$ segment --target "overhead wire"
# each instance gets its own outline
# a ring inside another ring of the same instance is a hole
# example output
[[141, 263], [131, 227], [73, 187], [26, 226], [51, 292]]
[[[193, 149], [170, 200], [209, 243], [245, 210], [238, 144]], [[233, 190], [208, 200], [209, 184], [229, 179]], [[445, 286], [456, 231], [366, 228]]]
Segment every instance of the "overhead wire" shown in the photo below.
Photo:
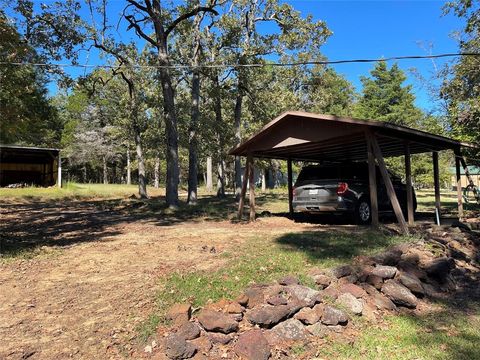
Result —
[[[123, 65], [124, 67], [152, 69], [159, 69], [161, 68], [172, 69], [225, 68], [250, 68], [273, 67], [290, 67], [316, 65], [330, 65], [354, 63], [369, 63], [407, 60], [430, 59], [453, 57], [480, 57], [480, 53], [467, 52], [469, 53], [449, 53], [425, 55], [417, 55], [395, 56], [382, 58], [358, 59], [325, 60], [313, 61], [289, 62], [267, 62], [247, 64], [208, 64], [208, 63], [197, 65], [180, 64], [162, 65], [147, 65], [135, 64]], [[57, 67], [95, 68], [112, 69], [118, 67], [118, 65], [100, 64], [87, 64], [65, 63], [61, 64], [57, 63], [20, 62], [19, 62], [0, 62], [0, 66], [10, 65], [15, 66]]]

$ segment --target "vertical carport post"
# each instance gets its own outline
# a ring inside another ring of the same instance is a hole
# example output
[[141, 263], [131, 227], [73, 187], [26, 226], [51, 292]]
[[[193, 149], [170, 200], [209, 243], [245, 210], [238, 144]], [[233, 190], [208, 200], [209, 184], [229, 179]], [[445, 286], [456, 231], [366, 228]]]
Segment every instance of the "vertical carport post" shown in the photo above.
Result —
[[414, 224], [414, 218], [413, 195], [412, 181], [411, 172], [411, 162], [410, 143], [406, 140], [404, 148], [405, 167], [406, 179], [406, 185], [407, 205], [408, 225], [413, 226]]
[[370, 134], [366, 131], [366, 139], [368, 158], [369, 185], [370, 201], [372, 213], [371, 215], [372, 221], [372, 226], [378, 227], [379, 223], [378, 208], [377, 185], [376, 176], [376, 172], [375, 159], [370, 139]]
[[293, 217], [293, 184], [292, 165], [292, 161], [289, 157], [289, 159], [287, 159], [287, 172], [288, 192], [289, 213], [289, 217]]
[[433, 165], [434, 179], [435, 203], [435, 213], [437, 225], [440, 225], [441, 208], [440, 205], [440, 191], [439, 170], [439, 162], [438, 153], [439, 152], [436, 151], [432, 152]]
[[61, 156], [59, 151], [58, 155], [57, 166], [58, 175], [57, 173], [57, 185], [60, 189], [62, 186], [62, 167], [61, 160], [62, 162]]

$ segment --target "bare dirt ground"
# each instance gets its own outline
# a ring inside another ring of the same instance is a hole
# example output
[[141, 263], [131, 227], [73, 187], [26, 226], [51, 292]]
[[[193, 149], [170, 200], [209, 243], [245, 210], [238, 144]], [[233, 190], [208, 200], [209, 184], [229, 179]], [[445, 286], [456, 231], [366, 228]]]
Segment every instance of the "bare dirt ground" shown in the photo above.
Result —
[[[138, 325], [152, 313], [155, 303], [155, 294], [162, 276], [174, 270], [189, 269], [206, 269], [219, 266], [224, 261], [220, 255], [224, 251], [235, 248], [249, 237], [263, 233], [284, 232], [290, 229], [298, 231], [312, 226], [295, 223], [283, 218], [262, 219], [261, 223], [249, 227], [249, 232], [240, 231], [245, 225], [219, 220], [213, 225], [204, 219], [192, 219], [180, 222], [168, 221], [156, 216], [137, 217], [112, 206], [90, 202], [71, 201], [62, 203], [46, 202], [9, 203], [0, 205], [0, 232], [5, 244], [6, 240], [16, 242], [20, 250], [29, 251], [34, 247], [39, 254], [31, 258], [22, 255], [0, 261], [0, 359], [123, 358], [126, 343], [135, 346]], [[183, 246], [187, 251], [179, 251], [179, 245]]]

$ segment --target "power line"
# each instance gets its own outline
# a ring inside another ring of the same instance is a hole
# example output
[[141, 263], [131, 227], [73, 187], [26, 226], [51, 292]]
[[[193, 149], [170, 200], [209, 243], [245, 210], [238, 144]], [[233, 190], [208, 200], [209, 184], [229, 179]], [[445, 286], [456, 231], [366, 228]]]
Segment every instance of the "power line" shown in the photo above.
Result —
[[[386, 61], [427, 59], [431, 59], [453, 57], [480, 57], [480, 53], [446, 53], [434, 55], [418, 55], [396, 56], [384, 58], [362, 59], [348, 59], [336, 60], [314, 61], [283, 63], [278, 62], [268, 63], [240, 64], [204, 64], [196, 66], [179, 64], [165, 65], [141, 65], [137, 64], [123, 65], [124, 67], [154, 69], [158, 69], [162, 68], [173, 69], [211, 68], [258, 68], [271, 66], [274, 67], [292, 67], [308, 65], [330, 65], [352, 63], [369, 63]], [[87, 68], [96, 68], [111, 69], [118, 68], [118, 66], [105, 64], [76, 64], [72, 63], [68, 64], [25, 62], [0, 62], [0, 65], [25, 66], [48, 67], [64, 67]]]

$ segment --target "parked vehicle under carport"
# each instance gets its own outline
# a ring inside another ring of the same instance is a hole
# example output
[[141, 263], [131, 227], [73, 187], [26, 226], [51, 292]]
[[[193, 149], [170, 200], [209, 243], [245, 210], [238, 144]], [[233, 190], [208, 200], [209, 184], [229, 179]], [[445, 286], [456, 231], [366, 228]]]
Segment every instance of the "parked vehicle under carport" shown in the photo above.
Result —
[[[352, 217], [355, 222], [361, 224], [369, 224], [372, 216], [369, 191], [368, 166], [366, 162], [345, 163], [307, 166], [302, 169], [293, 188], [293, 209], [298, 212], [317, 213], [346, 214]], [[379, 212], [384, 213], [393, 211], [383, 180], [377, 167], [376, 171]], [[394, 188], [402, 209], [405, 214], [407, 210], [407, 188], [400, 178], [389, 171]], [[414, 211], [417, 205], [416, 197], [413, 189]]]

